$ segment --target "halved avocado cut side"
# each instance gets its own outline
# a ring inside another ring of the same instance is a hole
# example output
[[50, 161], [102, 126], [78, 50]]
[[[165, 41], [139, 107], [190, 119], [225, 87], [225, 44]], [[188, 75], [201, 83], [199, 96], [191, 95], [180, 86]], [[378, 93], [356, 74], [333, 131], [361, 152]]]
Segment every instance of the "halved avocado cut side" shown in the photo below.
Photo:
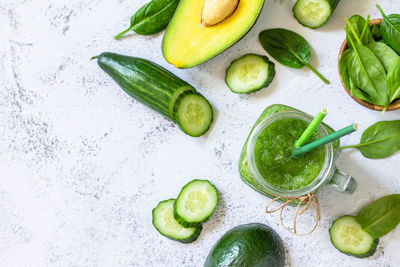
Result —
[[240, 0], [237, 8], [232, 15], [222, 22], [210, 27], [201, 25], [201, 15], [204, 0], [181, 0], [181, 1], [168, 27], [163, 39], [162, 48], [164, 58], [170, 63], [179, 68], [189, 68], [200, 64], [219, 54], [234, 44], [244, 36], [251, 28], [256, 21], [261, 11], [264, 0]]

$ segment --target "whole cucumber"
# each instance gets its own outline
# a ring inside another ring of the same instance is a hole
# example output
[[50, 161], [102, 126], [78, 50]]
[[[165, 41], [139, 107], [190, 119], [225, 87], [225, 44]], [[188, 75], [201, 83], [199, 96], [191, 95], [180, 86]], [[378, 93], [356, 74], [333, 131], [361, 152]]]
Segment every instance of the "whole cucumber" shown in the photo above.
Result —
[[174, 114], [174, 106], [180, 94], [186, 91], [191, 91], [195, 92], [195, 89], [187, 83], [162, 67], [148, 60], [140, 58], [126, 56], [113, 53], [106, 52], [101, 54], [97, 57], [98, 65], [129, 95], [142, 103], [175, 121]]
[[[105, 52], [92, 59], [97, 59], [98, 65], [129, 95], [142, 103], [167, 117], [176, 123], [188, 134], [192, 136], [199, 136], [205, 133], [211, 125], [212, 119], [212, 109], [207, 100], [202, 96], [196, 92], [195, 88], [190, 85], [164, 68], [148, 60], [140, 58], [126, 56], [108, 52]], [[179, 109], [181, 103], [185, 103], [185, 108]], [[205, 113], [209, 118], [204, 118]], [[194, 129], [193, 134], [190, 129]], [[189, 99], [184, 102], [183, 99]], [[188, 95], [193, 96], [188, 98]]]

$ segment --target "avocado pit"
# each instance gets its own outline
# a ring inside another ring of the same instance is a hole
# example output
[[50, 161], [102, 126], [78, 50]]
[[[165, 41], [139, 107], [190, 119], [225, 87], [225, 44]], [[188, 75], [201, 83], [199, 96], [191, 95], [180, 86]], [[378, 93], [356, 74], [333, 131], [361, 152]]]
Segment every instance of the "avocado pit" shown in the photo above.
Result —
[[239, 0], [205, 0], [203, 6], [201, 17], [201, 22], [203, 25], [208, 27], [213, 26], [223, 21], [233, 14], [239, 4]]

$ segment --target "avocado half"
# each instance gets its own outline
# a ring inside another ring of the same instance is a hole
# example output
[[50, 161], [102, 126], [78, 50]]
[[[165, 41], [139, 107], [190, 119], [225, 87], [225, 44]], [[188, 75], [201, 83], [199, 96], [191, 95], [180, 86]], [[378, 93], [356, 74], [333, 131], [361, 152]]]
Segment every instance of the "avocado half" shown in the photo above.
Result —
[[229, 267], [259, 267], [263, 266], [274, 267], [283, 267], [285, 263], [285, 251], [280, 237], [273, 229], [263, 224], [257, 223], [252, 223], [238, 226], [228, 231], [225, 235], [220, 238], [211, 250], [204, 264], [204, 267]]
[[200, 64], [219, 54], [231, 46], [243, 37], [251, 28], [256, 21], [261, 11], [264, 0], [240, 0], [236, 9], [232, 15], [220, 23], [216, 25], [209, 27], [201, 25], [201, 15], [204, 0], [181, 0], [177, 9], [168, 27], [163, 39], [162, 50], [164, 57], [168, 62], [179, 68], [189, 68]]

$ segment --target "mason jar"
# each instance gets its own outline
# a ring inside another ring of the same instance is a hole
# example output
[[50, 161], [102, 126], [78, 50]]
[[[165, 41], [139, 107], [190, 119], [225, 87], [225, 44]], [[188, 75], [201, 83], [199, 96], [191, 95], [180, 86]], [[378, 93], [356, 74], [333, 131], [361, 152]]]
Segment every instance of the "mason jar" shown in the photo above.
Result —
[[[352, 194], [355, 191], [357, 184], [354, 178], [340, 171], [336, 166], [335, 162], [339, 152], [339, 141], [332, 142], [322, 147], [324, 150], [324, 160], [323, 165], [318, 175], [308, 184], [303, 187], [296, 189], [286, 189], [275, 186], [270, 183], [262, 176], [256, 163], [255, 154], [256, 143], [261, 133], [273, 123], [288, 119], [296, 119], [305, 121], [308, 125], [314, 118], [305, 113], [286, 106], [281, 105], [281, 110], [274, 105], [275, 112], [270, 112], [266, 109], [254, 126], [243, 148], [239, 162], [239, 171], [243, 181], [257, 191], [271, 198], [279, 197], [296, 198], [312, 193], [317, 194], [323, 187], [328, 186], [340, 192]], [[321, 124], [317, 129], [317, 133], [320, 137], [325, 136], [335, 131], [325, 124]]]

